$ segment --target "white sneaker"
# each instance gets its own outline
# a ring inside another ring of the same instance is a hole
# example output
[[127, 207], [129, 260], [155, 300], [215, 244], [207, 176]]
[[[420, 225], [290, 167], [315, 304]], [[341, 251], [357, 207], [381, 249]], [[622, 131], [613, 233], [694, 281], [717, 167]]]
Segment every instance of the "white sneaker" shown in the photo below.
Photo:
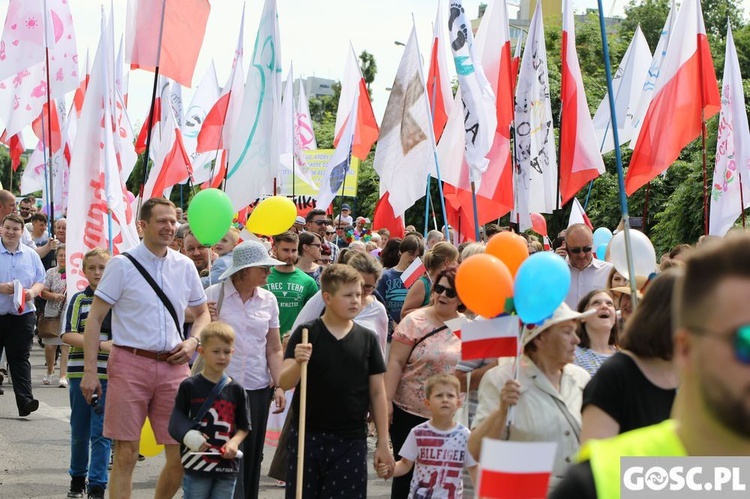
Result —
[[52, 381], [52, 376], [54, 375], [45, 375], [43, 378], [42, 383], [45, 385], [50, 385]]
[[59, 380], [58, 387], [63, 388], [68, 388], [68, 382], [66, 378], [60, 378]]

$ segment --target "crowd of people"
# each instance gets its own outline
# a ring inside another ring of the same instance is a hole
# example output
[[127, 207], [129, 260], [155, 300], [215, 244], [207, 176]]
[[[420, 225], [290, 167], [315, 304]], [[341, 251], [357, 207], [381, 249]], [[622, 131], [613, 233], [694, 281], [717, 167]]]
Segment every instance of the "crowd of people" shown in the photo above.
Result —
[[[702, 242], [697, 249], [683, 244], [661, 258], [658, 274], [637, 277], [634, 297], [627, 279], [611, 263], [595, 258], [591, 228], [575, 223], [561, 233], [552, 248], [568, 265], [572, 282], [564, 302], [541, 324], [526, 325], [520, 332], [520, 357], [461, 360], [462, 341], [449, 325], [455, 318], [480, 319], [461, 301], [455, 280], [462, 261], [485, 250], [484, 241], [453, 245], [451, 234], [432, 230], [425, 237], [409, 226], [403, 238], [392, 238], [387, 229], [374, 230], [366, 217], [353, 218], [348, 206], [334, 218], [317, 208], [271, 239], [245, 238], [233, 226], [215, 246], [202, 245], [171, 201], [156, 197], [143, 203], [139, 218], [140, 245], [114, 258], [101, 248], [86, 253], [81, 266], [90, 286], [68, 298], [65, 289], [65, 219], [55, 220], [53, 237], [47, 236], [47, 217], [29, 208], [33, 200], [22, 200], [17, 215], [15, 196], [0, 190], [0, 345], [12, 379], [19, 416], [27, 417], [40, 406], [34, 395], [28, 354], [35, 334], [43, 337], [47, 369], [42, 384], [57, 383], [71, 392], [70, 497], [130, 497], [142, 426], [147, 417], [157, 442], [164, 445], [166, 461], [156, 486], [155, 498], [173, 497], [181, 488], [185, 497], [258, 498], [262, 460], [271, 459], [270, 475], [286, 488], [286, 498], [295, 496], [301, 404], [306, 408], [303, 497], [367, 497], [367, 438], [375, 439], [374, 467], [379, 477], [392, 480], [391, 498], [461, 497], [465, 481], [475, 481], [483, 438], [558, 444], [548, 490], [552, 497], [619, 497], [619, 455], [722, 455], [747, 454], [750, 449], [750, 411], [746, 397], [750, 373], [750, 317], [743, 302], [750, 294], [750, 236], [743, 234]], [[269, 418], [287, 413], [275, 456], [263, 456]], [[402, 276], [418, 257], [423, 261], [425, 273], [407, 289]], [[308, 397], [301, 403], [298, 391], [305, 365]], [[506, 229], [493, 224], [482, 229], [485, 240]], [[525, 235], [530, 253], [545, 250], [534, 237]], [[13, 303], [19, 287], [23, 290], [24, 308]]]

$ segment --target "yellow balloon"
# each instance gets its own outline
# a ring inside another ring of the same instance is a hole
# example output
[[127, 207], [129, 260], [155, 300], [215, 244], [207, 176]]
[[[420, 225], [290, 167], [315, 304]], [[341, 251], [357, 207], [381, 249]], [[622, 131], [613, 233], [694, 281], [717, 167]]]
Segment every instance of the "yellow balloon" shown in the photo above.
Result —
[[289, 230], [293, 226], [297, 213], [296, 207], [292, 200], [283, 196], [274, 196], [263, 200], [254, 208], [247, 222], [246, 227], [250, 232], [263, 235], [274, 236]]
[[139, 449], [139, 453], [147, 457], [152, 457], [158, 455], [164, 449], [164, 445], [158, 444], [155, 437], [152, 427], [148, 418], [146, 418], [145, 423], [142, 428]]

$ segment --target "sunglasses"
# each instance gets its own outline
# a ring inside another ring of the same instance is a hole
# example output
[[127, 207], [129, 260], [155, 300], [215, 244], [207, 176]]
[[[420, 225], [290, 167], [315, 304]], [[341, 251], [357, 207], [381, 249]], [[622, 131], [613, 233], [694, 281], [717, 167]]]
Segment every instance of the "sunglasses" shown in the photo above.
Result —
[[750, 324], [745, 324], [735, 329], [729, 337], [709, 329], [693, 326], [688, 326], [688, 329], [699, 335], [714, 338], [723, 341], [729, 341], [733, 347], [736, 359], [741, 363], [746, 365], [750, 365]]
[[452, 288], [448, 288], [440, 284], [436, 284], [434, 287], [434, 294], [439, 295], [445, 293], [446, 297], [450, 299], [456, 298], [457, 294], [456, 290]]
[[584, 246], [586, 247], [581, 247], [567, 248], [568, 253], [578, 254], [582, 252], [586, 253], [590, 253], [592, 250], [592, 246]]
[[335, 231], [326, 231], [326, 235], [334, 235], [335, 233]]
[[312, 222], [318, 226], [322, 226], [327, 224], [327, 220], [317, 220]]

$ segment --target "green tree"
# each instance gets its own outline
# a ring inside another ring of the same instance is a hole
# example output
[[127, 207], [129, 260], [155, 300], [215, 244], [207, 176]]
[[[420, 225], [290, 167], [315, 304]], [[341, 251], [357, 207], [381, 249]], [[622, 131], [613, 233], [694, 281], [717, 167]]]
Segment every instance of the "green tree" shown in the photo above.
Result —
[[[21, 158], [21, 163], [17, 171], [12, 172], [11, 161], [8, 149], [4, 147], [0, 147], [0, 182], [2, 185], [3, 189], [10, 190], [12, 184], [12, 191], [15, 195], [19, 193], [20, 179], [28, 159], [28, 152], [23, 154]], [[11, 174], [12, 176], [12, 183], [11, 180]]]
[[366, 84], [367, 89], [371, 99], [372, 99], [371, 85], [374, 81], [377, 73], [377, 66], [374, 55], [366, 51], [361, 51], [363, 52], [359, 55], [361, 72]]

